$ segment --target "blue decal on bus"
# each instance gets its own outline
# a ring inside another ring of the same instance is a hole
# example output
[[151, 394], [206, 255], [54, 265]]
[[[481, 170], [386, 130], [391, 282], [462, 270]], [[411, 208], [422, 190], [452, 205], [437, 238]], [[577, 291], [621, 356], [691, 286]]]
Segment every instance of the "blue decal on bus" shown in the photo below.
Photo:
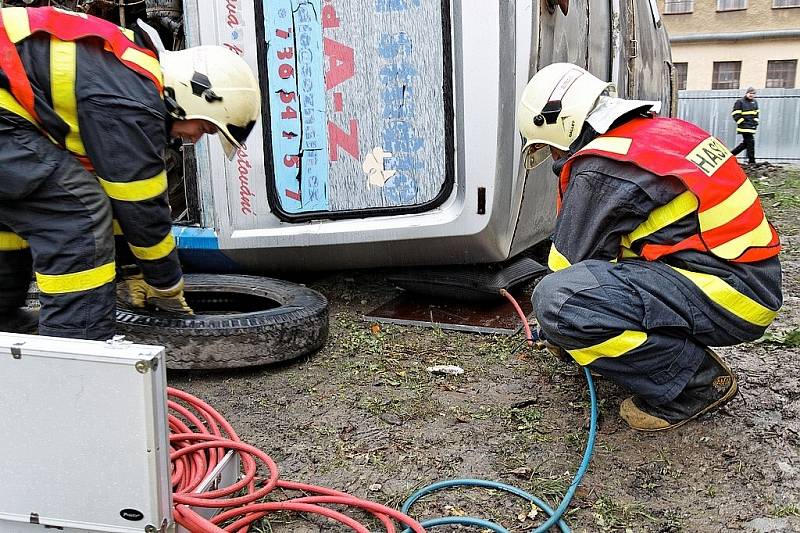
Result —
[[[395, 34], [384, 33], [379, 37], [378, 46], [379, 55], [385, 62], [379, 72], [380, 79], [384, 87], [383, 94], [383, 148], [392, 155], [386, 162], [386, 169], [397, 171], [384, 185], [384, 196], [389, 203], [395, 205], [406, 205], [415, 203], [419, 188], [415, 175], [425, 168], [425, 163], [418, 155], [425, 143], [424, 138], [418, 135], [414, 122], [416, 111], [414, 83], [419, 74], [413, 63], [413, 45], [409, 36], [403, 32]], [[393, 10], [406, 10], [406, 3], [397, 3]]]
[[268, 54], [267, 61], [268, 86], [272, 137], [272, 150], [276, 188], [283, 210], [289, 213], [328, 210], [328, 148], [325, 103], [325, 86], [323, 60], [322, 22], [319, 17], [322, 12], [322, 0], [266, 0], [264, 4], [265, 28]]
[[211, 228], [180, 226], [172, 226], [172, 233], [176, 242], [176, 246], [181, 249], [194, 249], [215, 250], [219, 249], [218, 239], [215, 231]]

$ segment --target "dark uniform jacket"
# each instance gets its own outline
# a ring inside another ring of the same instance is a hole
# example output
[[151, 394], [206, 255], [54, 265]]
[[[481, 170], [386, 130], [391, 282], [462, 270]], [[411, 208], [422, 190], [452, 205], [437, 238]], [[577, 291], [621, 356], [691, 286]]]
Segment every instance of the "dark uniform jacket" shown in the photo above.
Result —
[[737, 124], [737, 133], [755, 133], [759, 123], [759, 110], [757, 101], [754, 98], [752, 101], [743, 97], [735, 102], [732, 113], [733, 118]]
[[[590, 258], [608, 261], [626, 260], [645, 261], [641, 259], [621, 259], [620, 254], [622, 239], [644, 222], [655, 208], [665, 205], [687, 189], [677, 178], [663, 178], [630, 164], [596, 156], [586, 156], [575, 161], [557, 220], [552, 245], [571, 265]], [[719, 305], [715, 302], [709, 302], [693, 283], [669, 266], [714, 276], [731, 287], [733, 296], [743, 295], [772, 310], [778, 310], [782, 303], [780, 262], [777, 257], [755, 263], [733, 263], [706, 253], [688, 250], [666, 256], [656, 261], [646, 263], [665, 278], [665, 290], [680, 290], [701, 305]], [[645, 243], [672, 244], [698, 232], [696, 218], [686, 217], [633, 244], [633, 251], [638, 252]], [[729, 322], [719, 327], [761, 330], [731, 313]], [[587, 144], [598, 134], [588, 127], [582, 138], [573, 145], [573, 153]], [[554, 171], [559, 174], [566, 161], [566, 157], [554, 164]]]
[[[68, 69], [70, 63], [54, 56], [50, 34], [36, 33], [16, 45], [34, 92], [36, 110], [48, 134], [58, 143], [69, 147], [77, 142], [82, 144], [97, 177], [111, 199], [115, 221], [115, 231], [122, 230], [148, 282], [159, 287], [173, 286], [182, 276], [171, 232], [171, 215], [166, 190], [161, 190], [166, 184], [164, 153], [168, 140], [168, 115], [163, 101], [152, 81], [126, 67], [110, 52], [103, 50], [103, 42], [96, 38], [86, 38], [76, 42], [75, 52], [74, 89], [77, 113], [72, 118], [79, 130], [78, 137], [53, 106], [51, 78], [53, 74], [51, 60]], [[34, 128], [29, 121], [0, 108], [0, 119], [21, 128]], [[8, 89], [8, 81], [0, 70], [0, 87]], [[27, 183], [17, 185], [33, 191], [39, 184]], [[136, 45], [148, 46], [137, 36]]]

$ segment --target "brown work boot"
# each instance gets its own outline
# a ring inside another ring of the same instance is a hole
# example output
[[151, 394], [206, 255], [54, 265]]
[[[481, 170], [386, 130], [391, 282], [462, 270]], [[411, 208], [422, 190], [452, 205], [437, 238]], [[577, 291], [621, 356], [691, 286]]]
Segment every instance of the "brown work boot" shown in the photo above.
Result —
[[730, 368], [715, 352], [707, 348], [705, 358], [698, 369], [678, 396], [667, 404], [653, 405], [636, 396], [624, 400], [620, 407], [620, 415], [632, 429], [651, 432], [671, 429], [679, 427], [693, 419], [722, 406], [735, 396], [738, 390], [736, 378]]
[[20, 308], [11, 312], [0, 314], [0, 331], [12, 333], [33, 334], [37, 332], [38, 327], [39, 312], [24, 308]]

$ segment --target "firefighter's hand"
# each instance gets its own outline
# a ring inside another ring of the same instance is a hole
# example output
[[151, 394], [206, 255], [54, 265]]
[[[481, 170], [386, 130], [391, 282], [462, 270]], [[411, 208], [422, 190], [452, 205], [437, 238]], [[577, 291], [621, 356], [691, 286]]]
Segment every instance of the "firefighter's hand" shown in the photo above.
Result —
[[118, 287], [117, 297], [119, 302], [123, 305], [134, 308], [142, 309], [149, 306], [166, 313], [194, 315], [193, 311], [188, 305], [184, 296], [184, 283], [182, 278], [175, 286], [162, 289], [154, 287], [145, 281], [141, 274], [124, 278]]

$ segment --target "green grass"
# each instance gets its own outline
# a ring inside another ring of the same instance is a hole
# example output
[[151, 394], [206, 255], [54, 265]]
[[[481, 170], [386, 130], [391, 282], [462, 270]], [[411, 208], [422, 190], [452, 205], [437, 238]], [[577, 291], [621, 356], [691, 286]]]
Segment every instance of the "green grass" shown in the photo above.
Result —
[[800, 517], [800, 505], [788, 504], [790, 505], [776, 506], [771, 513], [771, 515], [777, 517], [781, 518], [792, 517]]
[[611, 531], [628, 530], [631, 526], [636, 525], [637, 529], [641, 525], [642, 519], [654, 522], [658, 522], [658, 518], [647, 512], [639, 505], [621, 503], [613, 500], [607, 497], [601, 497], [592, 505], [592, 514], [600, 531]]

